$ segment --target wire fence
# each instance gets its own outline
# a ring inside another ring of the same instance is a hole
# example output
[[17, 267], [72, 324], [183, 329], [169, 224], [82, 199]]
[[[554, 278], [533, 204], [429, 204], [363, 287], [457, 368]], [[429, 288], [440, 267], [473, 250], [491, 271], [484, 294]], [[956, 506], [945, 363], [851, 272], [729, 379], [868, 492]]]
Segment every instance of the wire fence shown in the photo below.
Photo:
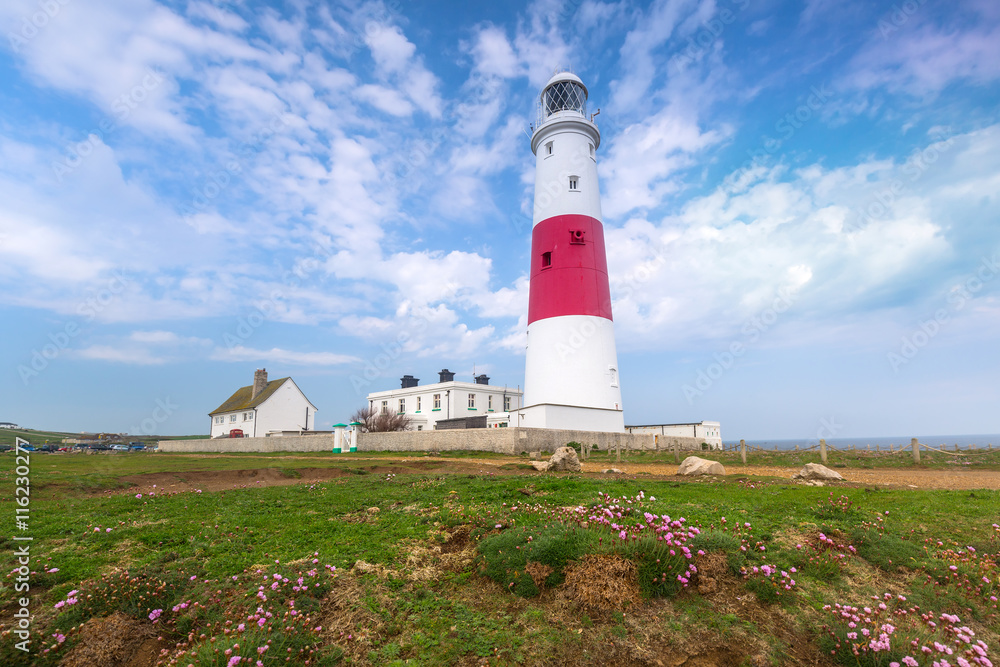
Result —
[[897, 447], [894, 443], [889, 444], [887, 450], [877, 443], [873, 449], [871, 444], [866, 444], [863, 449], [853, 444], [840, 447], [831, 445], [822, 440], [815, 444], [803, 447], [795, 444], [794, 449], [779, 449], [776, 444], [772, 449], [746, 444], [745, 440], [741, 440], [739, 444], [723, 444], [722, 451], [739, 453], [745, 462], [747, 454], [781, 454], [801, 452], [819, 452], [824, 462], [828, 453], [837, 452], [848, 454], [871, 454], [880, 455], [911, 454], [915, 462], [920, 463], [920, 451], [934, 452], [955, 457], [972, 457], [989, 455], [996, 451], [991, 442], [984, 448], [978, 446], [974, 443], [967, 445], [964, 450], [956, 443], [953, 451], [919, 442], [917, 438], [913, 438], [908, 446], [901, 444]]

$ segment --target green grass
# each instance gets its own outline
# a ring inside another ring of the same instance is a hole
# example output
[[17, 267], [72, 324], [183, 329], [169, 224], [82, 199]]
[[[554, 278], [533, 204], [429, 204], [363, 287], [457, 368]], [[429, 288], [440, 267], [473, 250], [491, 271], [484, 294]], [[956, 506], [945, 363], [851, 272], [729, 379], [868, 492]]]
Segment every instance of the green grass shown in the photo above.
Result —
[[[343, 575], [296, 595], [281, 587], [269, 600], [277, 612], [293, 597], [301, 614], [321, 617], [340, 593], [340, 619], [354, 619], [335, 633], [263, 631], [255, 640], [313, 655], [317, 664], [451, 664], [483, 659], [509, 664], [550, 662], [565, 654], [567, 661], [616, 662], [625, 658], [610, 652], [640, 636], [683, 650], [699, 632], [758, 651], [773, 663], [790, 663], [790, 647], [802, 642], [819, 644], [823, 622], [819, 607], [838, 601], [857, 603], [886, 590], [904, 591], [925, 609], [958, 614], [993, 641], [998, 627], [997, 610], [958, 583], [993, 573], [1000, 554], [1000, 530], [994, 529], [1000, 492], [839, 489], [764, 484], [752, 489], [730, 478], [712, 483], [590, 478], [572, 475], [532, 476], [533, 496], [520, 493], [527, 480], [518, 476], [400, 474], [391, 479], [369, 472], [383, 457], [350, 458], [321, 454], [204, 456], [159, 454], [32, 456], [30, 525], [35, 628], [49, 638], [57, 631], [78, 642], [69, 628], [117, 609], [147, 624], [150, 609], [165, 609], [160, 630], [172, 646], [190, 630], [208, 635], [195, 649], [208, 665], [226, 648], [219, 627], [238, 612], [244, 618], [258, 606], [255, 567], [278, 570], [294, 583], [293, 570], [308, 570], [310, 558], [343, 572], [362, 560], [390, 574]], [[701, 533], [688, 544], [692, 550], [724, 554], [725, 568], [715, 575], [759, 606], [781, 606], [799, 639], [763, 640], [776, 630], [760, 626], [762, 617], [779, 624], [780, 614], [742, 615], [747, 603], [720, 604], [676, 584], [674, 575], [658, 580], [669, 560], [652, 537], [610, 547], [607, 533], [561, 522], [559, 508], [596, 505], [598, 490], [615, 498], [646, 493], [640, 510], [684, 519]], [[613, 552], [635, 561], [647, 611], [618, 613], [554, 604], [524, 571], [529, 560], [552, 566], [544, 589], [558, 588], [568, 568], [584, 554]], [[142, 473], [246, 469], [274, 468], [293, 481], [303, 468], [340, 467], [357, 473], [321, 483], [167, 495], [93, 493], [121, 488], [122, 477]], [[426, 580], [411, 579], [415, 547], [447, 547], [441, 530], [469, 526], [478, 560]], [[808, 559], [821, 532], [855, 548], [843, 566]], [[764, 565], [796, 570], [794, 590], [777, 589], [772, 580], [742, 573]], [[0, 664], [56, 664], [56, 658], [25, 661], [7, 637], [0, 649]], [[11, 617], [14, 579], [0, 579], [0, 618]], [[91, 596], [87, 602], [58, 613], [52, 606], [75, 588]], [[12, 456], [0, 476], [0, 500], [12, 506]], [[981, 560], [963, 560], [940, 550], [974, 547]], [[198, 600], [205, 608], [169, 611], [183, 600]], [[0, 547], [11, 553], [18, 546], [9, 534], [0, 537]], [[690, 616], [697, 624], [670, 622], [674, 612]]]

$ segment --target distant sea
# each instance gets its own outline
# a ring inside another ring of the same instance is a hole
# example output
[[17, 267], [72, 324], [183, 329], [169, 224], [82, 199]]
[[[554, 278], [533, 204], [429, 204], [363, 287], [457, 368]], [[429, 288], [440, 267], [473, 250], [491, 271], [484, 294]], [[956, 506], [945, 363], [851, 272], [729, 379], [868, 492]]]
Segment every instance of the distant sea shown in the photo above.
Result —
[[[920, 443], [940, 448], [954, 449], [955, 443], [964, 450], [974, 443], [979, 450], [991, 444], [996, 448], [1000, 448], [1000, 434], [982, 434], [978, 435], [939, 435], [931, 436], [917, 435], [893, 437], [826, 438], [827, 444], [842, 450], [852, 445], [859, 449], [863, 449], [870, 445], [873, 451], [878, 444], [882, 450], [887, 450], [891, 443], [897, 449], [901, 446], [909, 446], [912, 437], [917, 437]], [[769, 440], [746, 440], [747, 445], [772, 451], [776, 445], [779, 450], [794, 450], [797, 444], [802, 449], [819, 444], [817, 439], [773, 439]], [[722, 440], [727, 448], [739, 445], [739, 440]]]

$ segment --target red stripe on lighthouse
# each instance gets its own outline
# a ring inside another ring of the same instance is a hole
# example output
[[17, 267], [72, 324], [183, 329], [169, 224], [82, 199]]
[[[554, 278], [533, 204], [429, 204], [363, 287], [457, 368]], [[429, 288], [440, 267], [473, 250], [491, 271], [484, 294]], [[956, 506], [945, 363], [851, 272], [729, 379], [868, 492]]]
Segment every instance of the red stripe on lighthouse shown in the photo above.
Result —
[[571, 315], [597, 316], [612, 320], [608, 273], [602, 222], [590, 216], [573, 214], [556, 216], [542, 221], [533, 227], [528, 318], [528, 323], [552, 317]]

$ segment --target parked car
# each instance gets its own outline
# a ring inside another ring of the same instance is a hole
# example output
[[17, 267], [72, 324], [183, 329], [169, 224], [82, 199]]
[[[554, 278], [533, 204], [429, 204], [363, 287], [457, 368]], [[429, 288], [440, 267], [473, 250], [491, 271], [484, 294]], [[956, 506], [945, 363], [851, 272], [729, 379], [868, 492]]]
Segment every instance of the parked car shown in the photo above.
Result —
[[0, 452], [5, 452], [10, 451], [14, 448], [13, 447], [9, 445], [0, 445]]
[[33, 452], [37, 450], [35, 447], [29, 444], [25, 444], [20, 446], [21, 450]]
[[129, 450], [134, 451], [141, 451], [146, 449], [145, 444], [141, 443], [130, 443]]
[[120, 444], [116, 444], [111, 446], [111, 450], [116, 451], [128, 451], [129, 447], [126, 445]]

